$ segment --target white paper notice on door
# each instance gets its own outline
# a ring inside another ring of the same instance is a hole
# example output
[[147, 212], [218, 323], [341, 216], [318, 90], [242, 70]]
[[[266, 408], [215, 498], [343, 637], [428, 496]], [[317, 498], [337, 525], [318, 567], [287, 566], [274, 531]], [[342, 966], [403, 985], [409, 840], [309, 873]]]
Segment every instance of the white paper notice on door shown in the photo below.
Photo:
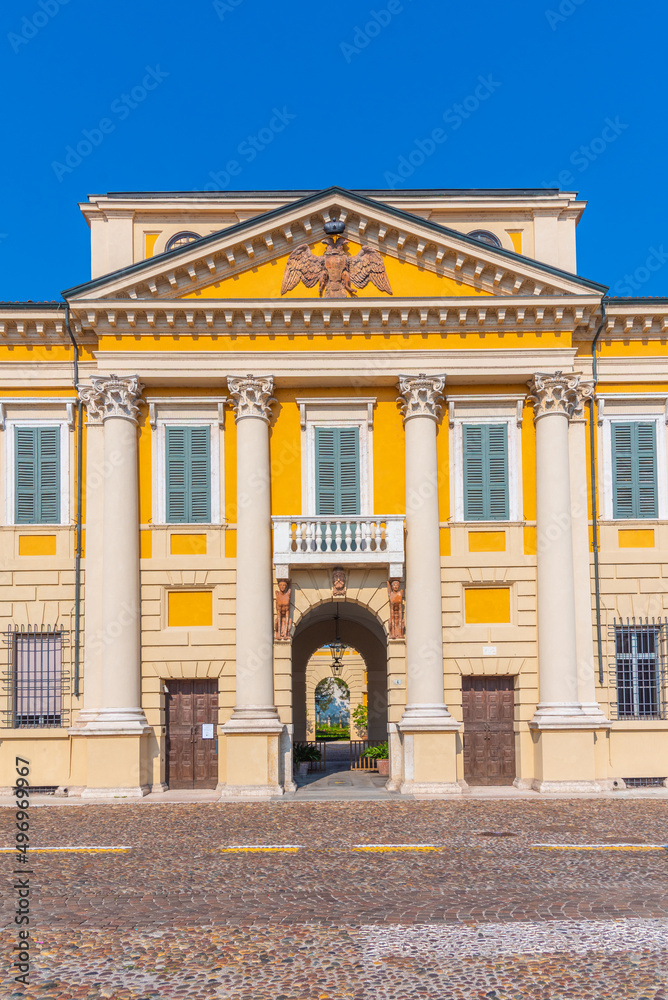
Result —
[[202, 739], [214, 739], [214, 725], [209, 723], [202, 723]]

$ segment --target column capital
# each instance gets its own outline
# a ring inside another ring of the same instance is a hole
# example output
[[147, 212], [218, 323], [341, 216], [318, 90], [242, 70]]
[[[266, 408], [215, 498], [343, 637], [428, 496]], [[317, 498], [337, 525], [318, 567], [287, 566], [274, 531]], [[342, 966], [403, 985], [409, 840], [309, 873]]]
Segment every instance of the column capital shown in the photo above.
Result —
[[257, 377], [250, 374], [244, 377], [228, 377], [228, 387], [233, 400], [233, 406], [235, 413], [235, 422], [247, 417], [257, 417], [269, 422], [271, 414], [271, 404], [276, 401], [272, 398], [273, 386], [273, 376]]
[[118, 417], [130, 420], [134, 423], [138, 422], [139, 407], [143, 401], [141, 394], [144, 387], [137, 376], [120, 377], [113, 374], [108, 376], [91, 376], [91, 387], [81, 383], [77, 385], [80, 400], [86, 405], [89, 424], [98, 424], [110, 417]]
[[405, 420], [418, 416], [426, 416], [438, 421], [440, 414], [446, 375], [427, 376], [424, 372], [415, 376], [399, 375], [399, 387], [400, 395], [397, 400], [401, 405]]
[[77, 387], [79, 400], [83, 403], [86, 408], [88, 425], [101, 425], [103, 417], [102, 392], [94, 387], [78, 382]]
[[592, 382], [582, 382], [580, 373], [565, 373], [559, 371], [555, 373], [536, 373], [528, 383], [530, 392], [527, 398], [534, 405], [534, 421], [553, 412], [563, 414], [570, 419], [584, 416], [584, 402], [593, 396], [594, 386]]

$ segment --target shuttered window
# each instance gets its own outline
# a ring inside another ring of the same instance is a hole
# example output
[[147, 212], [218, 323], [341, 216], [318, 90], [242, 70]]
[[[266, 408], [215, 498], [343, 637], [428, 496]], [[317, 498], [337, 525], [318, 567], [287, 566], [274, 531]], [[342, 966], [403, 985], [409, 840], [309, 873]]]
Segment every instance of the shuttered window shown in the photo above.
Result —
[[463, 424], [462, 429], [463, 439], [464, 519], [474, 521], [509, 520], [508, 456], [508, 432], [506, 424]]
[[613, 480], [613, 517], [618, 518], [658, 518], [658, 507], [656, 436], [656, 426], [654, 422], [611, 422]]
[[60, 427], [15, 427], [15, 523], [22, 524], [60, 523]]
[[210, 427], [166, 427], [166, 522], [171, 523], [209, 523], [211, 518]]
[[360, 473], [359, 450], [359, 427], [315, 427], [316, 496], [316, 514], [322, 516], [352, 516], [360, 514]]

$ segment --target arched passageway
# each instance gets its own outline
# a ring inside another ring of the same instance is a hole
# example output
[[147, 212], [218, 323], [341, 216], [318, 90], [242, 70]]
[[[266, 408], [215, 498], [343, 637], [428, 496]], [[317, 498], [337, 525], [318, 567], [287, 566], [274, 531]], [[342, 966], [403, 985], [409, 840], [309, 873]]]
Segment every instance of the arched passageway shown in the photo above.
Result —
[[337, 600], [321, 603], [306, 613], [297, 624], [292, 644], [292, 691], [294, 739], [300, 741], [314, 738], [307, 730], [306, 669], [312, 654], [335, 639], [338, 612], [338, 634], [341, 641], [359, 653], [365, 663], [367, 675], [368, 734], [369, 740], [385, 740], [387, 736], [387, 644], [384, 628], [371, 611], [353, 602]]

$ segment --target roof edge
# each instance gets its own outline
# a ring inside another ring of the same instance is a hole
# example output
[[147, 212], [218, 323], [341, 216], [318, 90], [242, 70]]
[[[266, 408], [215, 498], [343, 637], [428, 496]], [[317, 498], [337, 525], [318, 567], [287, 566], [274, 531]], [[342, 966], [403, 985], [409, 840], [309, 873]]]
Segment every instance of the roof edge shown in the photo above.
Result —
[[[378, 209], [379, 205], [388, 213], [402, 220], [409, 220], [436, 233], [443, 234], [480, 249], [480, 242], [471, 237], [382, 202], [375, 201], [368, 197], [337, 186], [333, 186], [293, 202], [254, 216], [250, 219], [222, 229], [184, 246], [132, 264], [107, 274], [64, 290], [62, 294], [64, 299], [75, 296], [86, 290], [94, 289], [126, 275], [137, 274], [152, 267], [163, 258], [169, 257], [176, 261], [179, 257], [189, 255], [198, 247], [205, 247], [218, 240], [224, 234], [232, 235], [264, 221], [268, 222], [292, 208], [307, 208], [309, 204], [328, 196], [344, 196], [360, 202], [370, 209]], [[601, 293], [608, 292], [608, 286], [511, 251], [494, 247], [489, 249], [507, 259], [524, 261], [529, 266], [569, 281], [575, 280]]]
[[0, 301], [0, 309], [13, 310], [32, 310], [53, 310], [55, 311], [65, 309], [68, 304], [64, 301], [45, 301], [43, 302], [27, 300], [14, 302], [6, 301]]

